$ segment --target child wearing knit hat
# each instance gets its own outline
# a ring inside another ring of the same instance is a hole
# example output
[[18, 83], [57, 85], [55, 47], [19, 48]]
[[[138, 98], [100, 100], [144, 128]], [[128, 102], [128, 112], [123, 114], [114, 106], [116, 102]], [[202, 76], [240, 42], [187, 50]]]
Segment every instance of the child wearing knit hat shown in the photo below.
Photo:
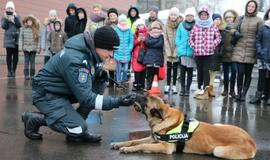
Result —
[[130, 62], [131, 58], [131, 54], [133, 47], [134, 41], [132, 32], [128, 25], [127, 18], [127, 16], [123, 14], [118, 17], [118, 24], [115, 30], [117, 33], [119, 37], [120, 41], [120, 45], [118, 49], [114, 53], [114, 58], [115, 58], [117, 62], [116, 73], [116, 78], [117, 82], [123, 83], [128, 81], [128, 77], [127, 74], [128, 70], [128, 66]]
[[[177, 89], [176, 85], [177, 75], [178, 63], [178, 59], [176, 55], [176, 47], [175, 43], [176, 33], [175, 35], [178, 26], [180, 22], [180, 16], [179, 18], [180, 13], [178, 8], [176, 7], [172, 7], [169, 12], [169, 16], [167, 20], [167, 22], [164, 28], [164, 54], [166, 58], [167, 63], [167, 84], [164, 89], [165, 94], [166, 93], [169, 93], [170, 90], [172, 90], [173, 94], [177, 94]], [[172, 77], [173, 79], [172, 84], [171, 81]]]
[[20, 17], [16, 15], [15, 8], [13, 1], [8, 1], [6, 4], [5, 8], [5, 12], [1, 19], [1, 28], [5, 30], [4, 37], [4, 48], [6, 48], [7, 56], [8, 78], [9, 77], [15, 77], [15, 74], [18, 61], [18, 44], [19, 34], [21, 26]]
[[137, 19], [135, 23], [136, 23], [135, 25], [137, 26], [134, 35], [134, 47], [132, 55], [132, 70], [134, 71], [135, 79], [133, 83], [133, 91], [140, 91], [145, 90], [145, 75], [146, 77], [145, 66], [138, 60], [139, 54], [139, 53], [143, 51], [145, 52], [146, 47], [145, 45], [145, 41], [148, 31], [148, 30], [145, 24], [145, 21], [141, 19]]

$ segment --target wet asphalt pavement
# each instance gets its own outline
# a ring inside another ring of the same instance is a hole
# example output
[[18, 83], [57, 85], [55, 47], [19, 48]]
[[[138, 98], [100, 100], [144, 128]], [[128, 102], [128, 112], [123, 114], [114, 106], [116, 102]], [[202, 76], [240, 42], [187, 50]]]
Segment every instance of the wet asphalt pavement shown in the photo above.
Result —
[[[31, 103], [31, 81], [24, 81], [23, 77], [18, 77], [15, 79], [11, 79], [1, 78], [0, 85], [0, 143], [0, 159], [3, 160], [38, 160], [52, 160], [60, 160], [64, 159], [79, 160], [110, 160], [114, 159], [121, 160], [131, 160], [135, 159], [146, 160], [159, 160], [157, 159], [168, 160], [180, 159], [187, 160], [213, 160], [218, 159], [211, 156], [194, 155], [188, 154], [176, 153], [172, 155], [134, 153], [136, 154], [122, 154], [114, 150], [110, 150], [110, 143], [113, 142], [140, 138], [146, 136], [150, 132], [144, 116], [138, 113], [132, 108], [126, 108], [122, 107], [112, 111], [102, 112], [102, 123], [99, 118], [99, 112], [95, 111], [91, 113], [87, 120], [92, 132], [102, 134], [102, 142], [97, 144], [73, 143], [66, 143], [64, 135], [57, 133], [43, 126], [40, 131], [43, 135], [43, 141], [32, 141], [26, 138], [23, 133], [24, 127], [21, 121], [21, 113], [25, 111], [32, 111], [36, 110]], [[189, 97], [181, 97], [177, 95], [170, 96], [166, 95], [164, 97], [168, 102], [172, 104], [177, 108], [189, 114], [193, 117], [201, 121], [212, 123], [224, 123], [238, 126], [246, 130], [256, 140], [258, 151], [255, 159], [260, 160], [265, 160], [270, 159], [270, 140], [269, 136], [270, 130], [270, 106], [258, 105], [252, 105], [247, 102], [237, 103], [231, 98], [225, 98], [220, 95], [223, 88], [217, 87], [217, 97], [210, 100], [200, 101], [195, 100], [192, 95]], [[111, 88], [106, 91], [106, 94], [113, 95], [122, 95], [131, 91]], [[255, 92], [255, 82], [253, 82], [248, 94], [249, 95]], [[193, 81], [192, 92], [194, 92], [197, 83]], [[246, 97], [249, 101], [250, 96]], [[163, 86], [161, 82], [160, 86]]]

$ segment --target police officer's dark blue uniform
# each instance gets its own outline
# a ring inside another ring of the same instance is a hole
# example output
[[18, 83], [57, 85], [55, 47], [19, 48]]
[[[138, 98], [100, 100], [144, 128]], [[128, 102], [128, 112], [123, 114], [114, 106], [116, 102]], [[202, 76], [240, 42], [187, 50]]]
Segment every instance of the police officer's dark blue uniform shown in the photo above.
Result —
[[[100, 141], [101, 137], [98, 135], [94, 135], [89, 133], [85, 119], [92, 109], [109, 110], [123, 106], [130, 106], [134, 101], [134, 97], [131, 95], [115, 98], [108, 96], [103, 96], [104, 84], [107, 74], [98, 65], [101, 60], [96, 52], [94, 46], [104, 49], [112, 50], [119, 45], [119, 38], [115, 32], [111, 27], [101, 27], [95, 32], [94, 36], [88, 32], [73, 37], [65, 43], [65, 48], [51, 59], [49, 61], [39, 72], [33, 80], [33, 90], [32, 95], [33, 99], [33, 103], [41, 113], [27, 112], [23, 112], [22, 119], [25, 125], [25, 135], [31, 139], [41, 139], [42, 135], [38, 131], [40, 126], [48, 126], [52, 129], [67, 135], [67, 140], [79, 140], [93, 142]], [[71, 104], [75, 102], [79, 102], [80, 106], [76, 111]]]

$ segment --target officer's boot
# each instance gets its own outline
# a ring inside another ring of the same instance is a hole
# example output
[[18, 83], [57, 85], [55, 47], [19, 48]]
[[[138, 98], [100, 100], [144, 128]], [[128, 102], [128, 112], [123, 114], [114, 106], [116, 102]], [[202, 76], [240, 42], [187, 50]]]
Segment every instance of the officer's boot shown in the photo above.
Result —
[[92, 142], [93, 143], [102, 141], [101, 140], [101, 135], [97, 134], [93, 134], [89, 132], [86, 132], [83, 136], [83, 140], [86, 142]]
[[258, 91], [257, 90], [256, 94], [250, 101], [251, 104], [259, 104], [261, 101], [262, 92]]
[[31, 69], [30, 72], [30, 78], [33, 79], [35, 75], [35, 69]]
[[101, 140], [101, 135], [97, 134], [93, 134], [88, 131], [86, 131], [83, 135], [79, 137], [67, 136], [66, 139], [67, 142], [77, 142], [75, 143], [82, 142], [86, 142], [93, 143], [100, 142]]
[[24, 69], [24, 72], [25, 80], [29, 80], [29, 69]]
[[42, 138], [42, 134], [38, 133], [39, 129], [41, 126], [45, 126], [47, 125], [45, 119], [44, 115], [40, 113], [36, 112], [24, 112], [22, 115], [22, 120], [24, 123], [25, 128], [24, 132], [25, 136], [32, 140], [41, 140]]

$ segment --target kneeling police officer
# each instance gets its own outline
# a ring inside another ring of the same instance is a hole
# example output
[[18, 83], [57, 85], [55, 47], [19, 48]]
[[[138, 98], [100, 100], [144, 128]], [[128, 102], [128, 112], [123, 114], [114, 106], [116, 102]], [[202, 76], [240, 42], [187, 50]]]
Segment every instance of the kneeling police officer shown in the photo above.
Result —
[[[82, 33], [71, 38], [65, 43], [64, 48], [61, 52], [52, 57], [33, 79], [32, 92], [33, 103], [40, 112], [23, 112], [22, 117], [25, 127], [24, 133], [29, 139], [36, 140], [42, 139], [42, 134], [38, 133], [40, 126], [48, 126], [53, 130], [62, 133], [66, 135], [66, 140], [69, 141], [99, 142], [101, 140], [101, 136], [90, 133], [85, 120], [92, 109], [105, 110], [109, 110], [123, 106], [129, 106], [133, 104], [135, 98], [132, 94], [118, 97], [104, 96], [102, 95], [106, 86], [106, 82], [108, 78], [107, 72], [102, 69], [101, 65], [102, 61], [112, 56], [114, 51], [119, 45], [119, 38], [116, 32], [109, 26], [105, 26], [96, 30], [94, 34], [89, 32]], [[71, 104], [77, 102], [81, 105], [79, 107], [76, 111]]]

